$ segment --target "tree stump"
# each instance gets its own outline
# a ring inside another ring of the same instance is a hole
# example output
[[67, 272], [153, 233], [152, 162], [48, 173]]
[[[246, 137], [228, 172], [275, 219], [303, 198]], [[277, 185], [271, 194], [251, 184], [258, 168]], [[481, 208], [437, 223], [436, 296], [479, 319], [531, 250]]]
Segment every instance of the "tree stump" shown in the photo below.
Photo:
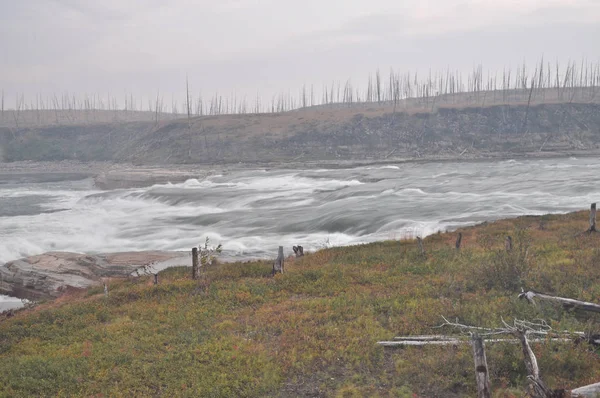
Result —
[[458, 234], [455, 245], [456, 249], [456, 250], [460, 250], [461, 246], [462, 238], [462, 233], [458, 233]]
[[596, 203], [592, 203], [591, 205], [590, 212], [590, 216], [589, 220], [590, 226], [588, 232], [597, 232], [596, 227]]
[[273, 265], [273, 275], [278, 272], [283, 273], [284, 271], [284, 259], [283, 246], [279, 246], [278, 252], [278, 256]]
[[304, 256], [303, 249], [303, 247], [299, 245], [300, 246], [293, 246], [293, 250], [296, 256], [296, 257], [300, 257]]
[[476, 381], [477, 387], [477, 398], [490, 398], [491, 396], [490, 382], [488, 368], [483, 340], [481, 337], [476, 334], [472, 336], [472, 343], [475, 366]]
[[193, 249], [192, 247], [192, 279], [198, 279], [199, 274], [198, 259], [198, 248], [194, 247]]
[[425, 258], [426, 256], [426, 255], [422, 239], [421, 237], [416, 237], [417, 241], [420, 251], [421, 256]]
[[511, 236], [507, 236], [505, 240], [505, 248], [507, 252], [511, 252], [513, 248], [512, 238]]

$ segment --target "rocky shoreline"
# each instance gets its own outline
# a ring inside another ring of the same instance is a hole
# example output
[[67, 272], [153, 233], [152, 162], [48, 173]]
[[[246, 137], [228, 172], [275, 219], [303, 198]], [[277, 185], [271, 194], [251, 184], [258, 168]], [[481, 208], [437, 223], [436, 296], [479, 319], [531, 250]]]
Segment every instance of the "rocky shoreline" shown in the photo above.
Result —
[[6, 295], [22, 299], [34, 300], [54, 298], [71, 289], [80, 289], [100, 284], [107, 278], [120, 278], [129, 276], [137, 270], [144, 269], [153, 273], [172, 265], [185, 265], [189, 263], [188, 254], [180, 252], [146, 251], [144, 252], [129, 252], [98, 254], [90, 255], [86, 254], [63, 252], [51, 252], [24, 258], [9, 262], [0, 267], [0, 294]]

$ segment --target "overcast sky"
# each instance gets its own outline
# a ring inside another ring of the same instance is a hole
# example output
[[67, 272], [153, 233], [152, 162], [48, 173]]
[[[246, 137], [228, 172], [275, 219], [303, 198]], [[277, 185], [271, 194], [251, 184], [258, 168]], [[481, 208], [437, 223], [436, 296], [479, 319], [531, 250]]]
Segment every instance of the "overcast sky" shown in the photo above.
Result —
[[193, 91], [207, 95], [217, 92], [267, 96], [280, 91], [297, 91], [304, 83], [319, 86], [332, 81], [351, 78], [355, 84], [364, 86], [369, 74], [380, 68], [387, 73], [390, 67], [400, 71], [457, 70], [466, 71], [481, 62], [486, 70], [494, 71], [526, 62], [532, 64], [542, 56], [551, 61], [581, 60], [583, 56], [594, 62], [600, 61], [600, 0], [195, 0], [0, 0], [0, 86], [12, 103], [17, 93], [33, 96], [64, 92], [112, 94], [122, 96], [125, 92], [151, 97], [159, 90], [165, 95], [184, 95], [186, 73]]

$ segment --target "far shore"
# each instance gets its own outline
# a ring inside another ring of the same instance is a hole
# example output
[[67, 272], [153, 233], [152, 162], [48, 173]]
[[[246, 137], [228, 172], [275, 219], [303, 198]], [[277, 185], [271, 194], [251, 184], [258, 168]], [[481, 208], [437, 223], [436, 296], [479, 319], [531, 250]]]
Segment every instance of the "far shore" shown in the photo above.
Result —
[[286, 170], [337, 169], [384, 165], [420, 163], [483, 162], [490, 162], [512, 160], [534, 160], [576, 157], [600, 157], [600, 150], [583, 150], [577, 151], [518, 153], [479, 153], [450, 156], [397, 157], [384, 159], [335, 159], [308, 160], [294, 159], [289, 162], [247, 162], [215, 164], [154, 164], [142, 165], [127, 163], [101, 162], [83, 162], [71, 160], [39, 162], [35, 161], [0, 162], [0, 175], [25, 175], [44, 174], [67, 175], [84, 178], [94, 178], [96, 187], [102, 189], [134, 188], [169, 183], [180, 183], [192, 178], [203, 179], [216, 174], [243, 169], [281, 169]]

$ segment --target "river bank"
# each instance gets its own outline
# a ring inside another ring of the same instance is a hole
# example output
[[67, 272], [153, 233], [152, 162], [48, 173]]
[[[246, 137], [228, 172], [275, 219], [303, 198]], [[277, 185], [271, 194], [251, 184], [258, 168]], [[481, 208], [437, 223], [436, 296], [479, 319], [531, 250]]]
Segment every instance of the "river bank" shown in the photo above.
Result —
[[[270, 261], [222, 264], [207, 269], [201, 282], [190, 278], [189, 268], [172, 268], [159, 274], [159, 284], [154, 286], [152, 276], [112, 281], [108, 298], [97, 285], [0, 319], [0, 395], [15, 396], [65, 395], [74, 396], [121, 395], [286, 397], [291, 396], [388, 396], [457, 397], [477, 395], [471, 345], [384, 348], [376, 342], [400, 336], [447, 334], [466, 339], [454, 328], [439, 328], [445, 317], [462, 324], [494, 328], [517, 319], [572, 332], [589, 331], [594, 318], [553, 304], [534, 306], [517, 297], [522, 288], [596, 303], [600, 291], [597, 234], [580, 234], [588, 228], [588, 210], [569, 214], [520, 217], [462, 228], [461, 250], [455, 248], [457, 233], [434, 234], [422, 240], [427, 255], [423, 256], [415, 240], [381, 242], [322, 250], [285, 264], [285, 273], [272, 278]], [[531, 343], [544, 381], [550, 388], [570, 390], [600, 380], [600, 363], [596, 348], [582, 339], [558, 343], [544, 340]], [[492, 391], [499, 396], [526, 396], [528, 389], [522, 348], [517, 344], [485, 344]], [[506, 235], [513, 236], [513, 251], [505, 251]]]

